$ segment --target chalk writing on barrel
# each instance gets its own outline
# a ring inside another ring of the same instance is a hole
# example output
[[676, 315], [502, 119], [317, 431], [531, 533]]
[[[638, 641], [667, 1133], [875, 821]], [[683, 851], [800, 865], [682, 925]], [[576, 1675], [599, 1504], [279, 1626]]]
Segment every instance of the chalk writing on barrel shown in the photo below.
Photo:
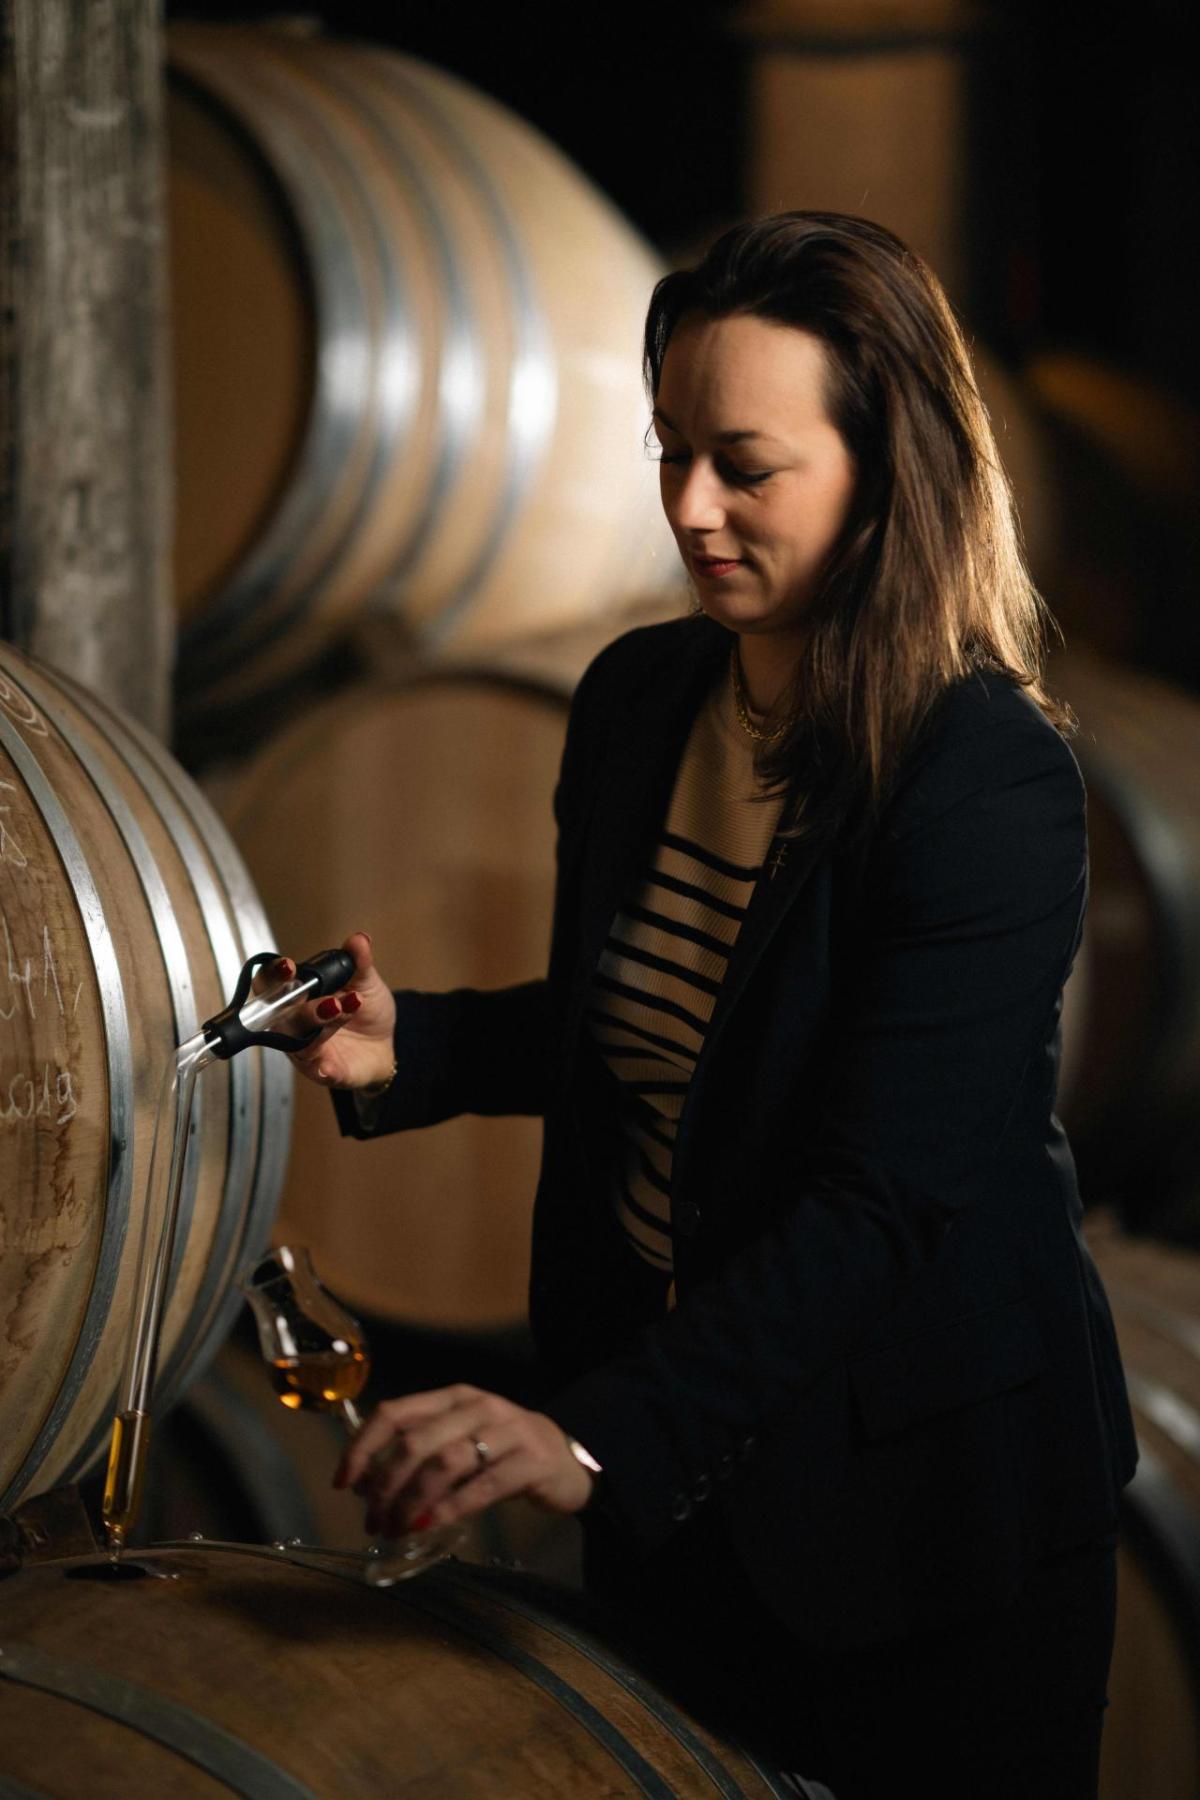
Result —
[[0, 674], [0, 706], [19, 723], [39, 735], [48, 736], [46, 723], [25, 694], [13, 686]]
[[[13, 1019], [20, 1003], [13, 990], [19, 989], [23, 992], [26, 1009], [31, 1020], [37, 1017], [35, 994], [36, 983], [34, 959], [28, 956], [21, 959], [17, 953], [7, 915], [0, 909], [0, 922], [3, 928], [5, 968], [11, 1005], [0, 999], [0, 1020], [9, 1021]], [[43, 924], [41, 931], [41, 998], [46, 1011], [52, 1013], [51, 996], [59, 1018], [66, 1018], [68, 1011], [59, 977], [58, 967], [48, 925]], [[80, 982], [75, 985], [69, 1009], [73, 1017], [77, 1008], [84, 983]]]
[[56, 1128], [65, 1125], [75, 1116], [77, 1105], [70, 1070], [45, 1062], [32, 1074], [17, 1072], [6, 1082], [0, 1074], [0, 1126], [10, 1126], [35, 1122], [40, 1119], [50, 1120]]
[[25, 869], [28, 865], [28, 858], [6, 821], [6, 815], [11, 814], [11, 807], [4, 797], [5, 793], [17, 793], [18, 789], [14, 783], [0, 779], [0, 862], [5, 862], [19, 869]]

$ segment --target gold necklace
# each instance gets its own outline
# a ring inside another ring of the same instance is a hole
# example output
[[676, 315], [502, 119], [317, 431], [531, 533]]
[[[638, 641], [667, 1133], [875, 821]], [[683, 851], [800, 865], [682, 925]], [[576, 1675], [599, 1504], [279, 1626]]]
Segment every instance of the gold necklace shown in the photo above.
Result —
[[760, 743], [773, 743], [783, 736], [787, 728], [786, 721], [770, 731], [765, 731], [755, 725], [750, 716], [741, 679], [739, 651], [736, 642], [731, 646], [730, 661], [730, 670], [736, 715], [742, 728], [753, 741]]

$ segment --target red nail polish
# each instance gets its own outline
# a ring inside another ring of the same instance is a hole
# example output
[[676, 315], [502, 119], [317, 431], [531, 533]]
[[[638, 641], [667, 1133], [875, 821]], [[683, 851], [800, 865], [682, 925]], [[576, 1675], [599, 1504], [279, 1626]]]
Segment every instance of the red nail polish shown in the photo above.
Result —
[[341, 1011], [345, 1014], [354, 1014], [363, 1006], [361, 996], [356, 992], [351, 991], [341, 997]]
[[334, 1019], [339, 1015], [339, 1006], [336, 998], [330, 997], [320, 1001], [317, 1005], [315, 1011], [318, 1018], [327, 1021]]
[[432, 1522], [432, 1511], [423, 1511], [412, 1523], [412, 1530], [417, 1531], [422, 1531], [428, 1528]]

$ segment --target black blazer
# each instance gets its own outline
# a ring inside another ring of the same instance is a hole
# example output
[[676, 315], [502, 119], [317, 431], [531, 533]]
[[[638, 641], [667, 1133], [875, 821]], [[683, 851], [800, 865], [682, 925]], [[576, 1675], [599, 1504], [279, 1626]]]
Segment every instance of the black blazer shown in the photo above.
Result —
[[[1111, 1528], [1138, 1455], [1110, 1311], [1079, 1229], [1081, 1209], [1070, 1147], [1055, 1114], [1062, 988], [1080, 941], [1088, 885], [1084, 787], [1071, 749], [1011, 679], [978, 672], [948, 688], [911, 751], [880, 825], [856, 851], [789, 844], [781, 864], [758, 880], [687, 1096], [674, 1151], [672, 1208], [678, 1306], [670, 1316], [616, 1227], [608, 1186], [615, 1141], [612, 1081], [583, 1023], [588, 983], [616, 910], [650, 859], [691, 721], [728, 659], [729, 634], [703, 616], [626, 633], [593, 662], [575, 693], [557, 794], [558, 874], [549, 976], [513, 989], [398, 994], [397, 1074], [375, 1131], [427, 1124], [461, 1112], [545, 1114], [545, 1142], [534, 1224], [530, 1324], [556, 1391], [546, 1409], [604, 1465], [598, 1500], [635, 1557], [651, 1557], [698, 1507], [720, 1508], [727, 1534], [764, 1600], [806, 1644], [841, 1649], [897, 1635], [1014, 1598], [1030, 1560]], [[335, 1097], [343, 1130], [367, 1136], [346, 1096]]]

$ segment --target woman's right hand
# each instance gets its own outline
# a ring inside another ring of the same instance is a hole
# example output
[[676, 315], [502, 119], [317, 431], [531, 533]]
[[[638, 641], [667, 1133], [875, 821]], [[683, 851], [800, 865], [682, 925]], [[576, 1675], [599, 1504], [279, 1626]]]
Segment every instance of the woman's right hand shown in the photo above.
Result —
[[[289, 1016], [288, 1027], [299, 1035], [317, 1026], [322, 1033], [310, 1046], [292, 1053], [291, 1060], [299, 1072], [325, 1088], [362, 1088], [389, 1081], [394, 1067], [393, 1035], [396, 1015], [394, 997], [373, 963], [371, 936], [364, 932], [354, 932], [341, 946], [352, 956], [355, 968], [349, 983], [335, 995], [303, 1003]], [[263, 971], [261, 987], [294, 977], [296, 962], [283, 956]]]

